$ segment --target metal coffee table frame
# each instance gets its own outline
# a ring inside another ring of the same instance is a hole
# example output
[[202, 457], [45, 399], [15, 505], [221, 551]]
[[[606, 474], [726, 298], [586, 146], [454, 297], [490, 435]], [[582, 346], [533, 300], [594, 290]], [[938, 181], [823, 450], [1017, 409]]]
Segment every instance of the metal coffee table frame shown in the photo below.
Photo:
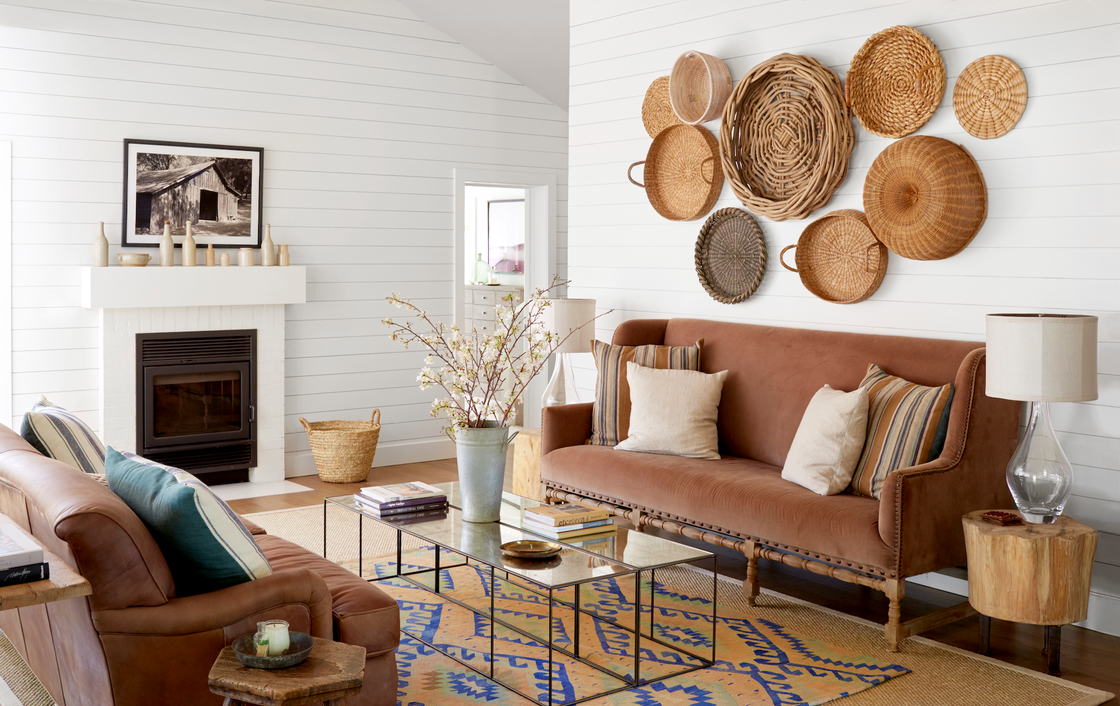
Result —
[[[547, 586], [517, 574], [518, 581], [511, 580], [509, 571], [498, 568], [490, 562], [444, 546], [420, 530], [427, 523], [399, 524], [363, 511], [353, 501], [352, 495], [324, 499], [324, 557], [327, 553], [327, 504], [337, 505], [358, 514], [359, 548], [358, 575], [363, 576], [363, 517], [396, 530], [396, 574], [366, 579], [371, 582], [399, 578], [489, 620], [490, 630], [489, 670], [481, 669], [441, 649], [420, 635], [401, 628], [401, 632], [527, 699], [540, 704], [569, 706], [714, 666], [717, 628], [716, 595], [718, 576], [714, 565], [712, 572], [711, 656], [704, 656], [665, 642], [654, 636], [656, 624], [655, 600], [656, 596], [655, 575], [657, 569], [709, 560], [717, 561], [715, 554], [707, 552], [702, 556], [657, 567], [639, 568], [563, 542], [565, 548], [617, 566], [622, 570], [608, 576], [595, 576]], [[545, 647], [548, 651], [548, 700], [541, 700], [502, 680], [495, 672], [495, 625], [499, 625]], [[633, 676], [617, 672], [608, 667], [591, 661], [580, 654], [580, 624], [582, 615], [614, 625], [633, 637], [634, 653]], [[498, 580], [504, 581], [548, 600], [548, 633], [547, 640], [496, 616], [495, 599]], [[609, 578], [621, 580], [630, 575], [634, 577], [634, 624], [632, 628], [619, 620], [590, 612], [579, 605], [582, 585]], [[579, 662], [622, 682], [619, 687], [564, 701], [555, 701], [553, 695], [554, 651]], [[478, 608], [441, 591], [439, 571], [471, 565], [471, 559], [490, 570], [490, 611]], [[645, 639], [693, 659], [699, 663], [648, 679], [641, 679], [641, 641]], [[434, 547], [434, 566], [412, 571], [402, 571], [404, 533]], [[554, 605], [570, 609], [574, 618], [572, 650], [556, 645], [554, 637]], [[643, 634], [641, 628], [643, 609], [641, 578], [647, 571], [650, 579], [650, 617], [648, 634]], [[449, 553], [464, 560], [445, 565], [441, 560], [442, 553]], [[573, 599], [569, 601], [556, 594], [568, 588], [573, 588]], [[431, 573], [431, 585], [413, 577]], [[531, 535], [531, 531], [516, 527], [518, 531]]]

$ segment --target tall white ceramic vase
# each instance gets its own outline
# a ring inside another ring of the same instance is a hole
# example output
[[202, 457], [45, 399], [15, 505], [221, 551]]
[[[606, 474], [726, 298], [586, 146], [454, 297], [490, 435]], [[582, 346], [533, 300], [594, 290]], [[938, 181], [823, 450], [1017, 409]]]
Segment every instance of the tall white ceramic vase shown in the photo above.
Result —
[[193, 238], [193, 225], [189, 220], [186, 224], [186, 234], [182, 244], [182, 264], [186, 267], [193, 267], [197, 265], [197, 246], [196, 242]]
[[274, 266], [276, 263], [276, 252], [273, 241], [271, 237], [271, 224], [265, 224], [265, 233], [263, 237], [261, 248], [262, 254], [262, 266]]
[[159, 246], [159, 254], [160, 266], [166, 267], [170, 267], [174, 265], [174, 250], [175, 246], [174, 241], [171, 235], [171, 227], [169, 221], [165, 221], [163, 234]]
[[508, 445], [516, 436], [516, 432], [510, 435], [508, 427], [488, 426], [483, 428], [471, 428], [457, 431], [455, 437], [463, 520], [476, 523], [496, 522], [499, 518]]
[[108, 267], [109, 263], [108, 258], [108, 242], [104, 232], [104, 223], [99, 221], [98, 234], [95, 239], [94, 246], [94, 265], [97, 267]]

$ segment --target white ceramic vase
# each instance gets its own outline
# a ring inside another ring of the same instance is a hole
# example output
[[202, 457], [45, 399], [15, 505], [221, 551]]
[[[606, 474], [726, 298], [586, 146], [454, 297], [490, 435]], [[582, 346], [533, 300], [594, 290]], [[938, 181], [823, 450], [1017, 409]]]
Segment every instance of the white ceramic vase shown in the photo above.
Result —
[[255, 265], [255, 256], [252, 248], [240, 248], [238, 254], [238, 267], [250, 267]]
[[186, 235], [182, 245], [182, 256], [183, 260], [182, 265], [186, 267], [193, 267], [197, 265], [197, 246], [196, 242], [193, 238], [193, 227], [192, 223], [188, 221], [186, 225]]
[[265, 224], [265, 232], [261, 247], [262, 255], [261, 266], [273, 266], [276, 264], [275, 257], [275, 248], [271, 236], [271, 224]]
[[[467, 522], [481, 523], [496, 522], [500, 516], [501, 499], [508, 446], [516, 436], [516, 432], [511, 435], [508, 427], [488, 426], [483, 428], [470, 428], [457, 431], [455, 435], [459, 481], [463, 519]], [[485, 422], [491, 426], [495, 422]]]
[[165, 267], [170, 267], [174, 265], [174, 250], [175, 246], [174, 241], [171, 235], [171, 227], [169, 221], [165, 221], [163, 235], [160, 242], [159, 251], [160, 266]]
[[99, 221], [99, 230], [94, 243], [94, 266], [99, 267], [108, 267], [109, 263], [108, 256], [108, 242], [104, 232], [104, 223]]

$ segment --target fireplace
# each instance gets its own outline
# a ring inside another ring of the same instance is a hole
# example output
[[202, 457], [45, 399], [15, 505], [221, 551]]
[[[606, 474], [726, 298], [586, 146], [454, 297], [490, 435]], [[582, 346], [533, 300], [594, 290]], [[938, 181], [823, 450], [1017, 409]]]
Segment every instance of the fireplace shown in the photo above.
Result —
[[257, 463], [255, 411], [256, 407], [256, 329], [136, 334], [136, 447], [139, 454], [154, 461], [189, 471], [208, 484], [248, 481], [248, 469]]

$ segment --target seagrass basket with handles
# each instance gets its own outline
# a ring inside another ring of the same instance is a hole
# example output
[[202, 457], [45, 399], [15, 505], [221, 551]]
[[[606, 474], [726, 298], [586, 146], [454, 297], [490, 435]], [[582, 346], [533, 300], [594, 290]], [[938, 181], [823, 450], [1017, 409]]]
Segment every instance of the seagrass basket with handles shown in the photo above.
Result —
[[[787, 269], [798, 274], [807, 290], [824, 301], [839, 304], [853, 304], [866, 300], [878, 289], [885, 276], [888, 260], [888, 250], [874, 235], [863, 212], [851, 209], [830, 212], [805, 228], [796, 244], [785, 247], [780, 253], [779, 261]], [[784, 254], [795, 248], [794, 258], [796, 267], [792, 267], [785, 262]]]
[[327, 483], [352, 483], [366, 480], [374, 459], [381, 426], [379, 408], [372, 411], [370, 421], [356, 420], [343, 420], [316, 422], [308, 422], [304, 417], [299, 419], [306, 432], [320, 478]]

